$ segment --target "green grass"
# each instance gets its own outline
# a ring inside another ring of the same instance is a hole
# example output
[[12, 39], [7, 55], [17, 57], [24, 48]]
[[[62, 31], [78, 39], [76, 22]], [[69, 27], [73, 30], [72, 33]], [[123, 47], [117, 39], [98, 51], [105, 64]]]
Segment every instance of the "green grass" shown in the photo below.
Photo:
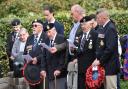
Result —
[[121, 87], [121, 89], [128, 89], [128, 81], [124, 80], [121, 79], [120, 81]]

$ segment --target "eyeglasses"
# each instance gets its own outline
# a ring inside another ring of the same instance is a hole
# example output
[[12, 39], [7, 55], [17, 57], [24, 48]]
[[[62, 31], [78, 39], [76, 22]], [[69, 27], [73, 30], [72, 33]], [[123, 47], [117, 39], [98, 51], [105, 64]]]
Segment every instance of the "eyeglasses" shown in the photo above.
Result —
[[32, 27], [37, 27], [41, 25], [33, 24]]

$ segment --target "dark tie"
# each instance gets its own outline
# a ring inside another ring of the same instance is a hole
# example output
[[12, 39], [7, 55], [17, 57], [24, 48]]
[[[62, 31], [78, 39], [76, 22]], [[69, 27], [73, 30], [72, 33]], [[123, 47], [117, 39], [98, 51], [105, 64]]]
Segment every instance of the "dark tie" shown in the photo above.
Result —
[[81, 51], [83, 51], [86, 39], [86, 33], [83, 33], [84, 36], [83, 37], [81, 40], [80, 47]]
[[50, 40], [50, 47], [54, 47], [54, 45], [53, 40]]
[[35, 36], [34, 39], [33, 50], [35, 50], [37, 43], [38, 36]]
[[14, 32], [14, 42], [17, 38], [17, 32]]

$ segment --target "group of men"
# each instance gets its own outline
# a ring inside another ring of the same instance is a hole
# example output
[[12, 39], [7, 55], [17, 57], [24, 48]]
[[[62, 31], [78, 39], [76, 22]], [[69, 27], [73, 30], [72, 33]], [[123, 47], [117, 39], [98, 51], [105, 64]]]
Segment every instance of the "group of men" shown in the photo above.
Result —
[[[32, 23], [33, 34], [28, 37], [25, 42], [25, 46], [22, 41], [22, 43], [19, 48], [22, 52], [22, 56], [23, 54], [25, 55], [29, 54], [32, 58], [32, 64], [39, 66], [40, 70], [40, 77], [45, 78], [46, 78], [48, 86], [45, 86], [49, 89], [112, 89], [117, 89], [117, 74], [119, 73], [120, 67], [118, 49], [118, 37], [115, 25], [115, 23], [110, 19], [108, 11], [106, 9], [102, 8], [98, 10], [95, 16], [93, 15], [86, 16], [85, 10], [80, 6], [81, 5], [76, 4], [71, 7], [71, 16], [74, 22], [70, 32], [69, 34], [68, 41], [64, 36], [64, 26], [57, 21], [54, 17], [53, 9], [49, 6], [45, 6], [43, 10], [45, 18], [46, 18], [46, 22], [44, 23], [39, 19], [34, 20]], [[99, 65], [103, 67], [105, 70], [105, 76], [103, 84], [99, 87], [90, 88], [86, 83], [86, 79], [87, 75], [86, 74], [87, 70], [90, 66], [95, 67], [99, 66]], [[15, 30], [8, 38], [9, 38], [7, 44], [7, 51], [8, 55], [10, 58], [10, 69], [14, 71], [13, 65], [12, 65], [15, 59], [14, 52], [12, 49], [15, 49], [14, 44], [20, 35], [18, 34], [22, 33], [21, 25], [19, 20], [14, 20], [13, 22], [12, 20], [12, 25]], [[78, 80], [74, 81], [77, 87], [75, 88], [73, 84], [71, 85], [73, 86], [68, 86], [67, 82], [69, 83], [67, 80], [67, 76], [68, 72], [66, 68], [72, 65], [77, 68]], [[30, 89], [43, 89], [42, 84], [42, 83], [32, 86], [30, 84]], [[49, 46], [49, 49], [44, 48], [39, 44], [44, 43]], [[19, 36], [17, 37], [15, 34], [16, 31]], [[78, 68], [76, 67], [78, 64]]]

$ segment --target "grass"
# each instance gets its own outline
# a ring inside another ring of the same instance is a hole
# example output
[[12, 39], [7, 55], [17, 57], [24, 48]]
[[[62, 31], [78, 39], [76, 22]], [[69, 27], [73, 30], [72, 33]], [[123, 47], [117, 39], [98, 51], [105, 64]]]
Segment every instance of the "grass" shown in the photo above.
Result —
[[124, 80], [121, 79], [120, 81], [121, 87], [121, 89], [128, 89], [128, 81]]

